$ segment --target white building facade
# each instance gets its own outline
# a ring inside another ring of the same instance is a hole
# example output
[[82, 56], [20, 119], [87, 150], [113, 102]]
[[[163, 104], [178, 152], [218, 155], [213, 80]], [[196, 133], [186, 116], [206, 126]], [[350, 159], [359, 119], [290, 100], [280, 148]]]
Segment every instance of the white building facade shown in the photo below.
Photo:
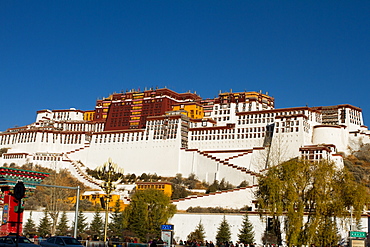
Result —
[[[266, 94], [253, 92], [247, 93], [230, 93], [221, 93], [218, 99], [207, 99], [202, 101], [204, 115], [203, 119], [191, 119], [180, 111], [170, 111], [163, 115], [146, 117], [145, 128], [106, 131], [104, 121], [84, 121], [84, 112], [73, 108], [66, 110], [43, 110], [38, 112], [35, 122], [23, 127], [9, 129], [0, 133], [0, 148], [8, 149], [0, 159], [0, 165], [31, 163], [51, 168], [67, 169], [81, 181], [95, 189], [100, 189], [84, 172], [86, 168], [93, 169], [101, 165], [110, 158], [128, 173], [138, 175], [144, 173], [155, 174], [166, 177], [173, 177], [179, 172], [185, 177], [193, 173], [200, 180], [211, 183], [215, 180], [223, 179], [237, 186], [243, 181], [248, 181], [249, 187], [239, 190], [174, 201], [178, 209], [185, 210], [191, 206], [238, 208], [247, 205], [253, 207], [253, 191], [257, 183], [257, 176], [266, 169], [294, 157], [302, 157], [313, 160], [325, 158], [334, 161], [339, 166], [344, 165], [341, 153], [348, 154], [354, 150], [358, 150], [361, 145], [370, 142], [370, 132], [364, 124], [361, 109], [351, 105], [338, 105], [327, 107], [299, 107], [274, 109], [274, 100]], [[184, 224], [184, 230], [176, 236], [183, 240], [201, 219], [203, 223], [214, 217], [192, 216], [191, 224], [179, 215], [170, 220], [176, 224]], [[212, 222], [209, 227], [212, 232], [218, 222]], [[255, 224], [258, 229], [261, 223]], [[242, 221], [240, 216], [236, 221]], [[209, 234], [209, 239], [215, 237]]]
[[[235, 186], [245, 180], [251, 185], [256, 184], [256, 175], [268, 167], [294, 157], [307, 156], [311, 153], [320, 153], [341, 165], [342, 160], [339, 153], [349, 154], [352, 150], [357, 150], [362, 144], [370, 142], [370, 134], [363, 122], [361, 109], [350, 105], [340, 105], [328, 107], [302, 107], [274, 109], [272, 98], [260, 93], [251, 92], [252, 96], [238, 102], [236, 93], [224, 93], [216, 100], [209, 100], [204, 104], [204, 119], [192, 119], [179, 112], [169, 112], [165, 115], [147, 117], [145, 128], [108, 131], [104, 131], [104, 122], [84, 121], [83, 112], [72, 108], [68, 110], [43, 110], [38, 112], [35, 122], [27, 126], [9, 129], [0, 134], [0, 147], [9, 149], [0, 159], [1, 165], [14, 163], [18, 165], [29, 163], [56, 167], [60, 169], [67, 168], [88, 184], [76, 171], [88, 168], [93, 169], [102, 164], [110, 157], [129, 174], [154, 173], [163, 176], [173, 176], [179, 172], [185, 176], [193, 173], [201, 180], [210, 182], [224, 178]], [[322, 146], [329, 147], [323, 150]]]

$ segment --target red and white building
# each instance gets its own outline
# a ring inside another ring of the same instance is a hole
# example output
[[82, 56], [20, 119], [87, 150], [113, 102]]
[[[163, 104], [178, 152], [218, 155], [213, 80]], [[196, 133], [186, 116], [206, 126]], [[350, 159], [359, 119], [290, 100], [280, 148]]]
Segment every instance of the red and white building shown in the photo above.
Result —
[[[314, 158], [324, 157], [342, 165], [343, 161], [340, 153], [348, 153], [352, 150], [357, 150], [361, 144], [370, 142], [370, 134], [363, 122], [361, 109], [351, 105], [342, 105], [315, 107], [298, 107], [274, 109], [274, 98], [260, 92], [220, 93], [218, 97], [213, 99], [203, 99], [195, 93], [180, 93], [164, 88], [113, 94], [105, 99], [97, 101], [94, 111], [83, 111], [74, 109], [62, 110], [42, 110], [37, 112], [36, 121], [26, 126], [10, 129], [0, 133], [0, 148], [8, 148], [8, 152], [0, 158], [1, 165], [32, 163], [50, 167], [67, 168], [87, 183], [81, 174], [86, 167], [93, 169], [102, 164], [110, 157], [124, 169], [127, 174], [155, 173], [162, 176], [174, 176], [177, 172], [187, 176], [193, 172], [200, 180], [211, 182], [224, 178], [231, 183], [236, 185], [245, 180], [251, 185], [256, 184], [258, 174], [267, 168], [294, 157]], [[200, 119], [189, 118], [183, 111], [173, 111], [174, 105], [187, 104], [195, 101], [197, 106], [203, 106], [204, 117]]]

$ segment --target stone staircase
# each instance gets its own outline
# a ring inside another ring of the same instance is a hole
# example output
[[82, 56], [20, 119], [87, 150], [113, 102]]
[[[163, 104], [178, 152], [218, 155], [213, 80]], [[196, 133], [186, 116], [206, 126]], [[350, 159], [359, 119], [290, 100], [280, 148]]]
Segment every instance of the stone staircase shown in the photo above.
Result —
[[210, 194], [198, 195], [193, 195], [183, 198], [171, 200], [172, 202], [176, 202], [187, 201], [197, 199], [204, 197], [213, 196], [222, 194], [235, 192], [237, 191], [249, 189], [257, 187], [257, 185], [251, 185], [253, 186], [248, 186], [244, 187], [231, 189], [227, 190], [218, 191], [209, 193]]
[[84, 146], [71, 151], [68, 151], [64, 154], [68, 154], [66, 155], [78, 152], [90, 147], [90, 143], [85, 143]]
[[225, 159], [222, 159], [212, 156], [209, 151], [204, 151], [196, 150], [196, 152], [205, 157], [215, 161], [223, 165], [237, 170], [244, 173], [254, 176], [260, 176], [260, 174], [252, 171], [244, 167], [239, 166], [229, 163], [228, 161], [235, 158], [241, 157], [254, 151], [251, 150], [243, 151], [239, 154]]
[[75, 161], [68, 157], [68, 155], [73, 153], [78, 152], [87, 148], [91, 145], [85, 144], [83, 147], [70, 151], [63, 153], [63, 160], [61, 161], [68, 162], [73, 170], [72, 172], [75, 176], [76, 174], [77, 179], [84, 183], [86, 185], [92, 188], [97, 190], [101, 190], [100, 183], [102, 182], [98, 180], [87, 174], [86, 170], [86, 166], [80, 161]]

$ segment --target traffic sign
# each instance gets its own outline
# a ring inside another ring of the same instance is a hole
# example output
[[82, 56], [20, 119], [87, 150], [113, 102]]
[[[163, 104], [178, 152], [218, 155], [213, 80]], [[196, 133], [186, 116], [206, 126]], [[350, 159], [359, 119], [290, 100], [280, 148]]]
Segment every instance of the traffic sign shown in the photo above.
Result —
[[356, 231], [350, 231], [350, 237], [362, 238], [366, 238], [367, 234], [366, 232]]
[[170, 230], [170, 231], [174, 230], [174, 225], [170, 224], [165, 224], [167, 225], [161, 225], [161, 230]]

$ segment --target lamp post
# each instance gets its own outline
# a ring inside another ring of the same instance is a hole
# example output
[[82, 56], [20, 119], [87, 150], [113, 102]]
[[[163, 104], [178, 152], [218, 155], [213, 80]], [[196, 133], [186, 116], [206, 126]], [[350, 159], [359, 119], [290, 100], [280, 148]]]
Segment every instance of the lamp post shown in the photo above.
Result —
[[100, 186], [105, 193], [106, 204], [105, 209], [105, 215], [104, 236], [104, 242], [106, 242], [107, 238], [108, 221], [108, 217], [110, 198], [111, 193], [116, 189], [116, 183], [118, 183], [123, 177], [123, 169], [119, 168], [117, 164], [112, 162], [111, 158], [109, 158], [108, 161], [103, 164], [103, 165], [96, 168], [96, 178], [103, 181], [103, 182]]

